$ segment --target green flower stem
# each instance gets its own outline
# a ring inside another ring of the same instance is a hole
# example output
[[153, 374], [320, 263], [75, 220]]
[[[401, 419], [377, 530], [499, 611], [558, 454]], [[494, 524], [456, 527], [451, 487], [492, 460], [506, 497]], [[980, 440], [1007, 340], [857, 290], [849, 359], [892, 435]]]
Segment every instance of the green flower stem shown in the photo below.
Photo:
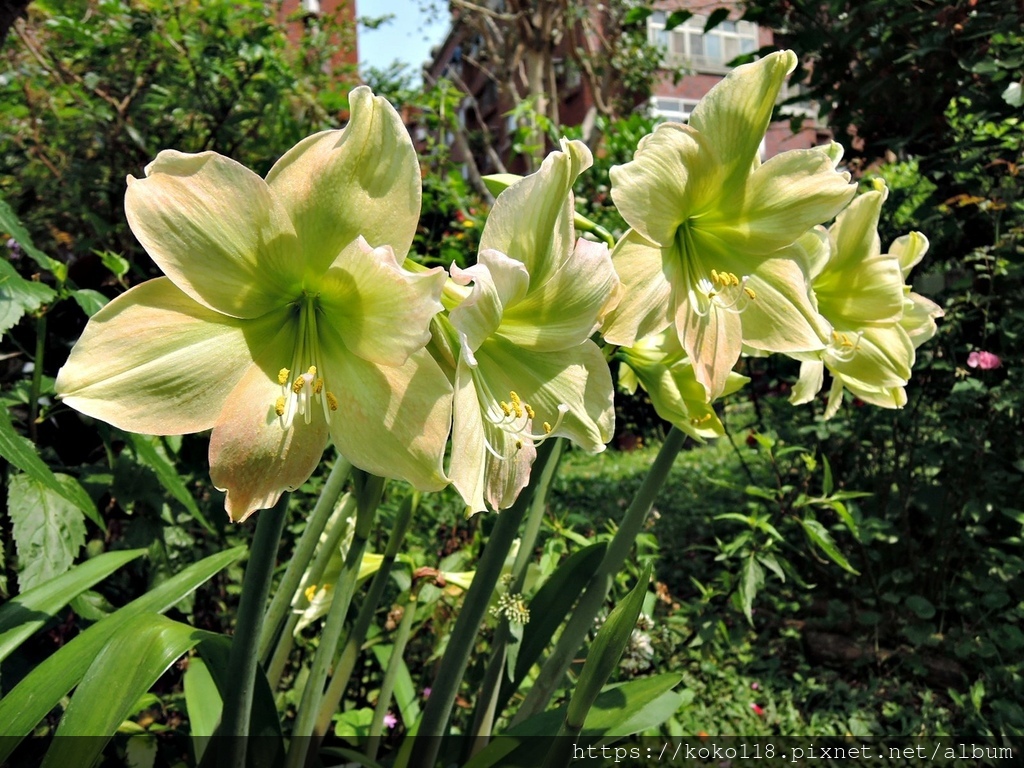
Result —
[[380, 498], [383, 480], [371, 477], [360, 484], [359, 480], [363, 473], [357, 473], [357, 515], [353, 537], [335, 587], [335, 592], [297, 712], [286, 764], [290, 768], [304, 768], [315, 733], [316, 722], [330, 665], [333, 661], [356, 585], [359, 570]]
[[372, 581], [341, 654], [334, 666], [335, 672], [331, 679], [321, 705], [316, 730], [317, 734], [325, 734], [330, 726], [331, 720], [336, 711], [353, 672], [363, 643], [387, 585], [391, 570], [403, 543], [414, 513], [419, 503], [420, 493], [414, 492], [408, 495], [398, 510], [380, 566]]
[[[349, 493], [343, 498], [340, 506], [335, 512], [336, 521], [308, 567], [305, 586], [318, 584], [332, 557], [338, 550], [341, 540], [348, 534], [350, 527], [348, 523], [356, 509], [356, 499]], [[293, 633], [301, 618], [301, 613], [291, 612], [280, 635], [269, 665], [268, 678], [273, 688], [277, 686], [294, 642]]]
[[[508, 620], [503, 619], [495, 636], [492, 651], [481, 687], [481, 694], [477, 702], [472, 731], [472, 755], [484, 747], [492, 731], [502, 680], [502, 674], [507, 658], [507, 647], [511, 637]], [[534, 550], [546, 507], [547, 494], [561, 457], [564, 441], [560, 438], [555, 441], [550, 458], [544, 468], [531, 504], [517, 554], [511, 572], [512, 577], [508, 589], [509, 594], [522, 592], [529, 563], [533, 560]]]
[[273, 643], [281, 627], [281, 623], [287, 613], [301, 581], [304, 570], [312, 557], [320, 537], [333, 511], [352, 468], [348, 461], [338, 456], [293, 553], [283, 577], [263, 619], [263, 628], [259, 640], [259, 658], [266, 664], [271, 654]]
[[464, 600], [446, 650], [439, 665], [417, 734], [421, 741], [412, 757], [412, 765], [422, 768], [433, 768], [440, 746], [441, 738], [446, 733], [451, 712], [482, 623], [509, 551], [514, 542], [527, 507], [553, 451], [553, 441], [547, 441], [539, 448], [530, 483], [510, 508], [501, 511], [478, 562], [476, 572]]
[[237, 620], [229, 657], [226, 689], [229, 693], [224, 702], [220, 732], [219, 764], [233, 768], [245, 768], [252, 700], [258, 663], [257, 644], [285, 520], [289, 494], [285, 493], [273, 508], [259, 513], [249, 559], [245, 571]]
[[281, 679], [289, 657], [294, 646], [294, 635], [295, 629], [301, 617], [300, 613], [292, 612], [288, 617], [276, 644], [270, 660], [266, 668], [267, 679], [272, 691], [276, 691]]
[[33, 442], [38, 442], [37, 422], [45, 353], [47, 318], [45, 310], [36, 317], [36, 341], [29, 402], [30, 407], [29, 430]]
[[615, 577], [628, 556], [660, 489], [667, 478], [675, 459], [685, 440], [685, 434], [673, 426], [641, 486], [626, 512], [599, 566], [590, 579], [585, 590], [550, 656], [545, 661], [540, 672], [513, 720], [514, 725], [543, 710], [556, 690], [591, 628], [614, 582]]
[[369, 738], [365, 754], [369, 760], [375, 761], [379, 749], [383, 728], [384, 718], [391, 703], [397, 678], [402, 665], [405, 649], [411, 634], [416, 612], [419, 586], [414, 584], [404, 609], [403, 615], [395, 636], [392, 651], [379, 694], [369, 732]]

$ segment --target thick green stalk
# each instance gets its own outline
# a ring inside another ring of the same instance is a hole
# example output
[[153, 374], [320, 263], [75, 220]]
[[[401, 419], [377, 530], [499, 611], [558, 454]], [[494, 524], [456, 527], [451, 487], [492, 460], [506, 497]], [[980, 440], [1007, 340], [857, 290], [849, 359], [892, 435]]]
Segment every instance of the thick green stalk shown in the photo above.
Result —
[[368, 476], [361, 484], [357, 476], [357, 516], [353, 537], [335, 587], [335, 592], [297, 712], [286, 763], [289, 768], [301, 768], [306, 765], [308, 752], [315, 734], [317, 717], [324, 692], [324, 686], [337, 649], [356, 584], [359, 570], [383, 487], [383, 480]]
[[[346, 536], [350, 528], [348, 520], [356, 508], [355, 498], [349, 494], [342, 500], [340, 509], [337, 510], [337, 520], [310, 564], [308, 570], [308, 585], [318, 584], [330, 560], [338, 550], [340, 541]], [[268, 671], [268, 679], [273, 689], [277, 687], [293, 643], [292, 636], [301, 616], [293, 611], [289, 616], [274, 648]]]
[[662, 486], [667, 478], [675, 459], [685, 440], [685, 434], [673, 426], [641, 486], [625, 514], [599, 566], [588, 582], [585, 590], [550, 656], [546, 659], [538, 676], [513, 720], [514, 725], [543, 710], [562, 681], [577, 652], [584, 641], [602, 607], [617, 574], [625, 562]]
[[[497, 630], [477, 703], [471, 732], [473, 736], [471, 749], [473, 755], [485, 746], [492, 731], [502, 680], [502, 675], [507, 659], [507, 647], [511, 637], [508, 620], [504, 619]], [[560, 438], [555, 441], [551, 456], [543, 469], [520, 540], [520, 545], [511, 572], [512, 577], [508, 589], [509, 593], [518, 593], [522, 591], [529, 563], [533, 560], [534, 550], [546, 507], [547, 495], [564, 447], [564, 441]]]
[[391, 655], [382, 683], [370, 728], [370, 734], [365, 754], [372, 761], [376, 761], [383, 729], [383, 722], [391, 702], [399, 671], [402, 665], [405, 650], [414, 624], [417, 605], [418, 586], [413, 584], [401, 621], [397, 630]]
[[326, 734], [353, 672], [363, 643], [389, 579], [391, 569], [400, 550], [420, 498], [419, 493], [413, 492], [403, 502], [397, 514], [380, 566], [371, 583], [341, 654], [334, 666], [335, 671], [331, 679], [320, 708], [316, 731], [320, 735]]
[[277, 590], [264, 616], [263, 627], [259, 640], [259, 658], [266, 664], [271, 654], [273, 645], [292, 600], [301, 580], [304, 569], [313, 555], [317, 543], [333, 511], [351, 470], [351, 464], [340, 455], [335, 463], [297, 544]]
[[451, 712], [482, 623], [509, 551], [514, 542], [527, 507], [553, 450], [553, 441], [548, 441], [539, 448], [530, 483], [512, 506], [498, 514], [494, 527], [477, 564], [476, 573], [464, 600], [446, 650], [439, 665], [417, 734], [421, 739], [411, 760], [414, 767], [433, 768], [440, 746], [441, 738], [446, 733]]
[[288, 494], [284, 494], [273, 508], [259, 513], [249, 559], [245, 570], [237, 621], [228, 662], [227, 689], [220, 729], [219, 764], [233, 768], [245, 768], [251, 709], [258, 661], [257, 649], [260, 630], [286, 516]]

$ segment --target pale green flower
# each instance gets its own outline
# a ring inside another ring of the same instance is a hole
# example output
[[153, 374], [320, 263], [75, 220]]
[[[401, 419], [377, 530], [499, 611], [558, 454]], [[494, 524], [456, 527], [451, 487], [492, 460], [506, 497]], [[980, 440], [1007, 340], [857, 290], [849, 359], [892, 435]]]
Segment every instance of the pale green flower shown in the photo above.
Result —
[[209, 455], [214, 485], [227, 491], [226, 507], [232, 520], [241, 520], [305, 481], [317, 466], [329, 436], [349, 462], [371, 473], [405, 479], [424, 490], [444, 487], [443, 456], [450, 420], [450, 382], [424, 348], [431, 319], [441, 308], [442, 269], [414, 275], [400, 267], [417, 227], [420, 199], [419, 165], [410, 139], [395, 109], [362, 86], [350, 94], [351, 120], [345, 130], [321, 132], [300, 142], [277, 162], [265, 180], [234, 161], [215, 153], [161, 152], [141, 180], [129, 177], [125, 211], [133, 232], [166, 276], [141, 284], [111, 302], [92, 318], [57, 378], [57, 392], [71, 407], [127, 430], [149, 434], [178, 434], [213, 429]]
[[482, 232], [478, 263], [467, 269], [452, 268], [453, 283], [447, 292], [457, 304], [442, 323], [456, 356], [453, 434], [450, 479], [472, 511], [509, 507], [529, 480], [536, 444], [550, 436], [566, 436], [589, 451], [600, 451], [611, 437], [614, 417], [612, 382], [603, 353], [590, 338], [620, 293], [607, 246], [580, 239], [574, 243], [572, 186], [578, 175], [593, 163], [589, 150], [581, 142], [563, 140], [560, 151], [551, 152], [538, 172], [515, 183], [498, 196]]
[[[639, 384], [648, 394], [652, 404], [659, 416], [699, 441], [724, 435], [724, 427], [712, 404], [707, 402], [704, 387], [697, 381], [695, 372], [678, 341], [678, 336], [672, 327], [665, 331], [639, 340], [633, 347], [620, 347], [615, 356], [622, 362], [619, 369], [619, 385], [632, 395]], [[728, 395], [740, 389], [750, 379], [730, 371], [722, 395]]]
[[859, 196], [838, 217], [825, 236], [821, 229], [809, 233], [801, 240], [819, 311], [833, 327], [830, 344], [817, 354], [802, 357], [800, 377], [790, 400], [797, 405], [811, 400], [821, 388], [826, 367], [834, 378], [825, 417], [831, 417], [838, 409], [844, 387], [864, 401], [881, 407], [898, 408], [906, 403], [905, 385], [909, 381], [917, 347], [936, 333], [935, 319], [944, 313], [931, 301], [910, 291], [903, 281], [927, 250], [928, 240], [917, 231], [899, 238], [888, 253], [882, 253], [877, 228], [882, 205], [888, 192], [879, 182], [878, 187]]
[[855, 194], [847, 173], [838, 172], [839, 146], [787, 151], [761, 164], [758, 153], [781, 85], [796, 65], [796, 55], [786, 50], [735, 69], [700, 101], [686, 125], [664, 123], [642, 140], [632, 162], [611, 169], [612, 198], [631, 228], [614, 249], [613, 260], [625, 288], [624, 298], [607, 320], [602, 333], [609, 342], [629, 347], [643, 337], [673, 325], [710, 402], [721, 394], [744, 344], [766, 351], [790, 352], [821, 349], [827, 344], [828, 326], [814, 309], [807, 279], [791, 246], [805, 231], [832, 218]]

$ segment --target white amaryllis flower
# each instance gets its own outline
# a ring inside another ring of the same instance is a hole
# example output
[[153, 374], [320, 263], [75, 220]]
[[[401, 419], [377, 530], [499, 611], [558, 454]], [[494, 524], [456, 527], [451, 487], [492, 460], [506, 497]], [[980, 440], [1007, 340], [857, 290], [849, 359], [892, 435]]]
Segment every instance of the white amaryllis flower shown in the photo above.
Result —
[[218, 153], [161, 152], [141, 180], [129, 177], [125, 213], [135, 235], [166, 276], [139, 285], [111, 302], [92, 318], [57, 378], [57, 393], [73, 408], [127, 430], [149, 434], [178, 434], [213, 429], [209, 454], [213, 484], [227, 492], [226, 509], [234, 522], [275, 503], [284, 489], [300, 486], [317, 466], [330, 435], [345, 458], [368, 472], [407, 480], [424, 491], [444, 487], [443, 458], [451, 412], [451, 384], [425, 348], [430, 320], [438, 312], [445, 276], [441, 269], [414, 275], [400, 267], [417, 227], [421, 195], [419, 167], [412, 143], [394, 107], [361, 86], [350, 95], [351, 121], [344, 130], [322, 132], [301, 141], [277, 162], [265, 179]]
[[609, 342], [629, 347], [639, 339], [673, 325], [709, 402], [720, 396], [744, 344], [765, 351], [788, 352], [822, 349], [827, 345], [828, 327], [812, 305], [807, 278], [791, 249], [795, 241], [811, 227], [829, 221], [856, 193], [847, 173], [838, 172], [839, 146], [787, 151], [761, 163], [759, 152], [780, 87], [796, 64], [796, 55], [786, 50], [735, 69], [699, 102], [686, 125], [664, 123], [642, 140], [631, 162], [611, 169], [612, 198], [630, 228], [614, 249], [613, 261], [625, 287], [623, 298], [601, 331]]
[[917, 348], [936, 333], [935, 319], [943, 315], [942, 309], [928, 299], [913, 292], [903, 282], [928, 249], [926, 236], [915, 231], [896, 240], [888, 253], [882, 253], [877, 228], [882, 205], [888, 193], [880, 181], [875, 188], [857, 197], [826, 233], [819, 228], [802, 239], [819, 311], [833, 327], [829, 346], [821, 352], [802, 358], [800, 377], [790, 400], [796, 405], [810, 401], [821, 388], [826, 367], [834, 378], [825, 415], [830, 418], [840, 407], [844, 387], [864, 401], [881, 407], [898, 408], [906, 404], [905, 386], [910, 378]]
[[528, 481], [537, 443], [551, 436], [566, 436], [589, 451], [601, 451], [611, 436], [614, 418], [612, 380], [603, 354], [590, 338], [620, 294], [607, 246], [580, 239], [574, 242], [572, 183], [593, 161], [590, 152], [582, 142], [562, 140], [560, 151], [551, 152], [538, 172], [515, 182], [498, 196], [482, 233], [478, 263], [465, 270], [453, 266], [449, 295], [457, 304], [442, 323], [457, 353], [450, 479], [472, 511], [508, 508]]

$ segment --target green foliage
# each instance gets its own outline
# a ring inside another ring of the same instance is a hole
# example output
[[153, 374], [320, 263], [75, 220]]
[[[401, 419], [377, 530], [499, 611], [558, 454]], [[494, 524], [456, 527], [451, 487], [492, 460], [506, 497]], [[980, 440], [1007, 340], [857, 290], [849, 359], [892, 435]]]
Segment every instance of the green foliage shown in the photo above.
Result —
[[344, 100], [346, 72], [331, 64], [338, 45], [351, 46], [350, 34], [325, 19], [320, 29], [305, 33], [298, 52], [289, 44], [284, 30], [275, 23], [273, 6], [256, 0], [242, 2], [178, 0], [128, 4], [119, 0], [81, 0], [71, 3], [32, 5], [30, 22], [5, 46], [0, 84], [5, 116], [0, 134], [0, 195], [9, 201], [42, 249], [80, 262], [78, 272], [89, 270], [92, 250], [115, 250], [135, 261], [140, 253], [124, 222], [123, 201], [126, 175], [139, 176], [158, 151], [167, 147], [187, 152], [219, 151], [262, 173], [288, 148], [316, 128], [332, 126]]

